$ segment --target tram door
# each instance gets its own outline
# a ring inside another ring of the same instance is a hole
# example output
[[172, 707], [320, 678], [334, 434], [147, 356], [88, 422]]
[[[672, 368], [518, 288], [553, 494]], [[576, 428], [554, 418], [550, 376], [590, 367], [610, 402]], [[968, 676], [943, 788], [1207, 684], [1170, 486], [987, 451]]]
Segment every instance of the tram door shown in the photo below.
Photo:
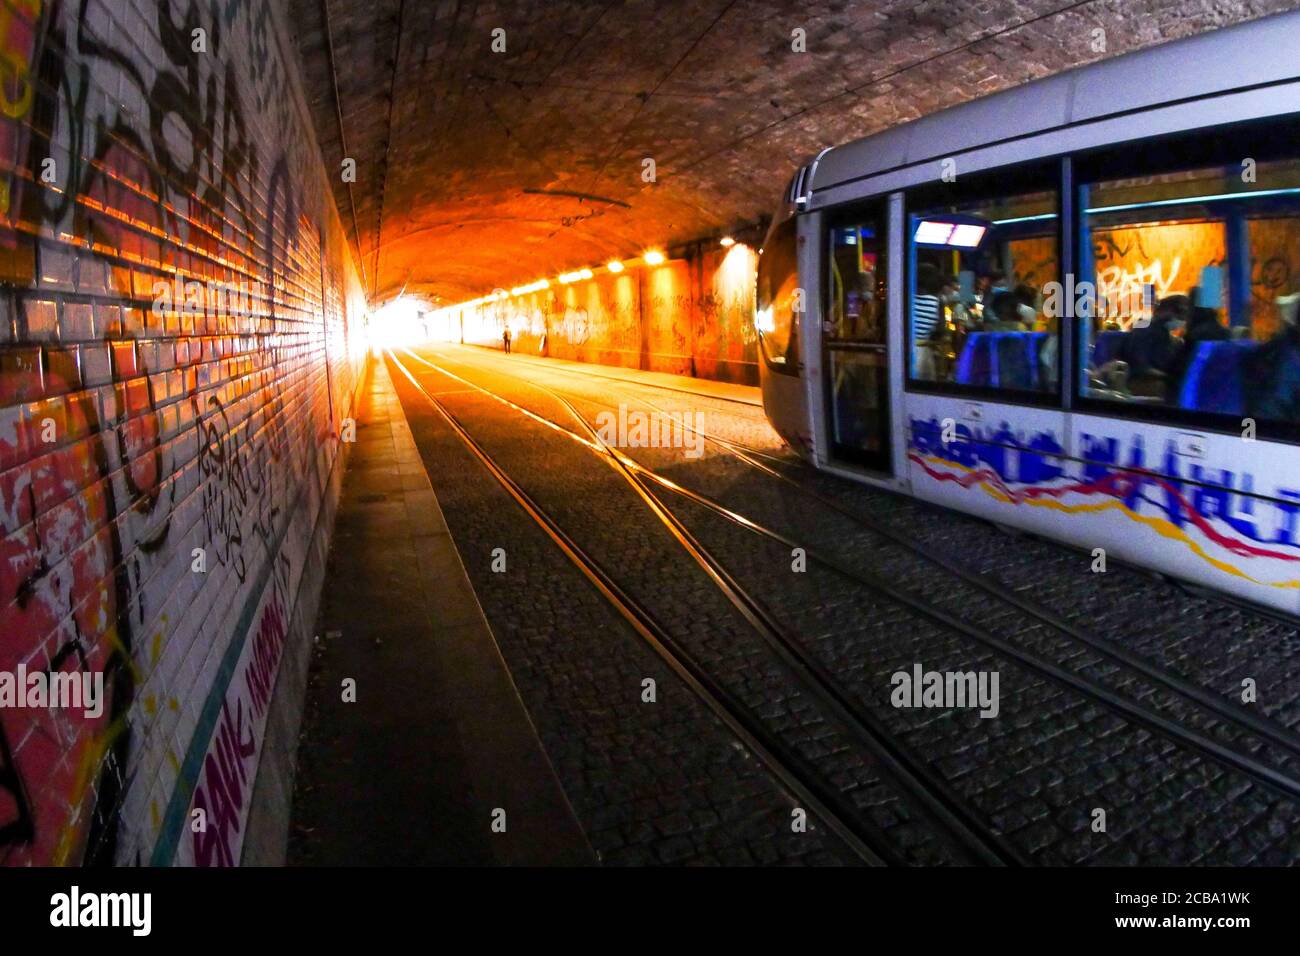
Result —
[[883, 203], [873, 207], [855, 209], [851, 215], [832, 221], [828, 238], [829, 293], [823, 332], [828, 441], [831, 457], [837, 462], [892, 476], [886, 292], [887, 284], [886, 208]]

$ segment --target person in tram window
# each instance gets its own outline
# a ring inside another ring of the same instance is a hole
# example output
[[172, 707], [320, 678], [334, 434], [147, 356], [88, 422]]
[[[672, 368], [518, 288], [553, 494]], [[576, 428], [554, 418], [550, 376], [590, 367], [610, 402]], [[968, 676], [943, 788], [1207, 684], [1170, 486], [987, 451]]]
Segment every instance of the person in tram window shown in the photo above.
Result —
[[1198, 306], [1191, 309], [1181, 342], [1167, 372], [1167, 384], [1166, 401], [1176, 403], [1181, 392], [1183, 382], [1199, 344], [1203, 342], [1226, 341], [1232, 338], [1229, 329], [1220, 322], [1218, 311], [1212, 308]]
[[1243, 365], [1243, 379], [1246, 391], [1246, 405], [1249, 416], [1256, 419], [1300, 423], [1300, 313], [1300, 292], [1277, 299], [1281, 320], [1280, 328], [1271, 339], [1258, 348]]
[[912, 303], [912, 340], [913, 374], [915, 378], [933, 381], [937, 373], [936, 337], [941, 338], [945, 330], [942, 304], [939, 297], [941, 289], [941, 277], [939, 271], [932, 263], [923, 262], [917, 265], [916, 290]]
[[977, 325], [960, 296], [960, 282], [955, 276], [945, 275], [940, 282], [940, 326], [935, 335], [939, 364], [938, 372], [941, 378], [950, 379], [954, 376], [956, 358], [962, 353], [968, 333]]
[[880, 304], [877, 297], [877, 285], [876, 274], [873, 267], [869, 266], [859, 275], [859, 289], [861, 301], [860, 324], [857, 329], [857, 335], [868, 341], [875, 342], [884, 341], [881, 326]]
[[1042, 390], [1055, 391], [1058, 383], [1059, 333], [1060, 325], [1059, 316], [1044, 314], [1042, 331], [1049, 333], [1038, 349], [1038, 360], [1040, 369], [1039, 378]]
[[976, 293], [981, 309], [983, 321], [987, 321], [993, 318], [992, 304], [995, 297], [1000, 293], [1006, 291], [1004, 273], [998, 270], [993, 270], [977, 278]]
[[1147, 397], [1163, 398], [1166, 393], [1169, 372], [1179, 353], [1180, 345], [1174, 334], [1185, 325], [1191, 309], [1190, 299], [1185, 295], [1174, 295], [1158, 301], [1150, 320], [1144, 325], [1135, 325], [1122, 339], [1116, 357], [1128, 364], [1128, 388], [1132, 394]]
[[508, 326], [503, 331], [502, 340], [503, 338], [503, 349], [506, 354], [511, 353], [511, 332]]
[[951, 325], [958, 329], [970, 329], [973, 320], [965, 304], [961, 300], [959, 292], [960, 287], [959, 280], [952, 276], [945, 276], [941, 282], [940, 300], [945, 310]]
[[849, 339], [874, 339], [876, 318], [875, 273], [868, 267], [865, 271], [855, 274], [846, 292], [845, 329], [839, 337]]
[[1018, 319], [1027, 330], [1033, 330], [1038, 321], [1039, 315], [1039, 291], [1026, 283], [1021, 283], [1014, 288], [1013, 293], [1017, 301], [1017, 313]]
[[978, 278], [975, 283], [975, 293], [986, 308], [993, 305], [993, 297], [999, 293], [1006, 293], [1006, 274], [999, 269], [992, 269]]
[[983, 326], [984, 330], [992, 332], [1013, 331], [1025, 331], [1026, 327], [1022, 320], [1021, 303], [1015, 293], [1005, 290], [994, 295], [991, 301], [991, 311], [986, 309], [986, 316]]

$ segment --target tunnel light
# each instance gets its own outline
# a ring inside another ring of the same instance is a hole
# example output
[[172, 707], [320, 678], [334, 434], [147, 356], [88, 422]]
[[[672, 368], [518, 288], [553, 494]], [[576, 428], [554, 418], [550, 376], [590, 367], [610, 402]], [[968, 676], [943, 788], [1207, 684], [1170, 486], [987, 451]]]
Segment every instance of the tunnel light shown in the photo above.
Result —
[[665, 260], [664, 254], [656, 250], [650, 250], [643, 254], [643, 259], [646, 264], [652, 266], [656, 266], [662, 264]]
[[622, 262], [618, 260], [611, 260], [607, 265], [608, 271], [612, 273], [619, 273], [624, 270], [624, 266]]
[[591, 269], [583, 269], [559, 275], [558, 280], [562, 285], [593, 278], [593, 273]]
[[720, 245], [725, 248], [728, 248], [735, 245], [735, 239], [730, 236], [725, 236], [720, 239]]
[[546, 279], [540, 279], [535, 282], [515, 287], [510, 290], [511, 296], [519, 296], [549, 288], [550, 282]]

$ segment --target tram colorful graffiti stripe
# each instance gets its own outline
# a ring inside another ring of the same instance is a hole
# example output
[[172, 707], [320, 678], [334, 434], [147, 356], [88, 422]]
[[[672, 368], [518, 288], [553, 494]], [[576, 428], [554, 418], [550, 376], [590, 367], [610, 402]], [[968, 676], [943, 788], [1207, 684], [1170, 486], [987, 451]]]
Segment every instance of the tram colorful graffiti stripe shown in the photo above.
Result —
[[[1000, 503], [1046, 508], [1069, 516], [1114, 512], [1174, 542], [1219, 571], [1256, 584], [1279, 589], [1300, 589], [1300, 578], [1267, 581], [1260, 572], [1211, 553], [1211, 546], [1236, 559], [1281, 561], [1300, 569], [1300, 547], [1294, 537], [1297, 506], [1283, 501], [1270, 501], [1266, 505], [1280, 510], [1285, 520], [1270, 539], [1240, 516], [1230, 521], [1222, 505], [1228, 492], [1188, 494], [1182, 483], [1151, 471], [1069, 461], [1061, 455], [1049, 466], [1039, 460], [1029, 469], [1045, 479], [1030, 485], [1014, 480], [1002, 459], [1003, 446], [989, 455], [987, 442], [967, 431], [946, 444], [937, 440], [937, 423], [913, 420], [908, 456], [932, 481], [979, 489]], [[1032, 442], [1013, 445], [1014, 452], [1038, 458], [1058, 445], [1049, 436], [1037, 436]], [[1067, 461], [1084, 474], [1068, 474]], [[1210, 500], [1218, 503], [1216, 512], [1203, 505]]]

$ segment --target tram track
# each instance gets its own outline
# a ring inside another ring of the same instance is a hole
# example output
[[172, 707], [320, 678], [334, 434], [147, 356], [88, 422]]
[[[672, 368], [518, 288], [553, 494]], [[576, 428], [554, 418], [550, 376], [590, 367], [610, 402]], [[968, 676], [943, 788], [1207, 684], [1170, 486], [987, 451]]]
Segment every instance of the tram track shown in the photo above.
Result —
[[[700, 435], [751, 467], [781, 482], [867, 531], [950, 573], [989, 596], [997, 599], [1080, 644], [1164, 687], [1186, 698], [1205, 710], [1300, 756], [1300, 734], [1267, 716], [1230, 704], [1220, 695], [1137, 654], [1110, 640], [1091, 633], [1045, 607], [1024, 597], [1010, 588], [940, 552], [904, 535], [895, 528], [831, 499], [798, 480], [756, 459], [762, 457], [784, 467], [807, 468], [802, 462], [789, 462], [701, 430]], [[638, 399], [648, 407], [663, 412], [661, 407], [645, 399]], [[1267, 609], [1262, 612], [1276, 618], [1276, 612]]]
[[[803, 544], [653, 471], [616, 449], [605, 446], [580, 412], [564, 397], [547, 386], [521, 378], [517, 381], [548, 394], [585, 427], [586, 438], [485, 388], [408, 351], [412, 357], [558, 431], [621, 466], [640, 482], [649, 482], [689, 500], [731, 523], [787, 547], [803, 547], [809, 559], [848, 581], [908, 606], [912, 611], [953, 630], [1047, 678], [1084, 695], [1134, 723], [1246, 775], [1290, 800], [1300, 801], [1300, 779], [1237, 748], [1230, 747], [1053, 662], [890, 583]], [[702, 431], [698, 433], [765, 473], [788, 482], [849, 519], [862, 518], [861, 524], [948, 570], [1021, 611], [1171, 690], [1248, 733], [1256, 733], [1297, 753], [1297, 743], [1287, 729], [1248, 712], [1243, 716], [1203, 689], [1142, 660], [1128, 664], [1133, 655], [1118, 648], [1107, 648], [1103, 639], [1088, 636], [1068, 623], [946, 558], [903, 539], [896, 532], [849, 510], [746, 456], [726, 440]], [[651, 402], [638, 398], [644, 405], [663, 411]]]
[[[846, 842], [861, 860], [870, 865], [895, 865], [905, 862], [889, 839], [781, 738], [764, 727], [761, 719], [709, 674], [708, 669], [559, 525], [555, 518], [529, 495], [476, 440], [439, 398], [428, 391], [395, 355], [389, 354], [394, 364], [435, 409], [461, 441], [636, 632], [805, 807]], [[871, 715], [854, 703], [756, 598], [746, 591], [647, 488], [636, 468], [630, 468], [613, 454], [602, 454], [700, 567], [805, 690], [831, 714], [904, 796], [919, 805], [965, 854], [964, 862], [988, 865], [1026, 865], [1029, 860], [999, 837], [933, 770], [899, 747]], [[551, 422], [553, 428], [587, 445], [596, 454], [603, 446], [593, 430], [587, 440]]]
[[[807, 469], [803, 461], [789, 461], [682, 422], [684, 427], [750, 467], [782, 483], [862, 529], [946, 571], [986, 595], [1000, 601], [1096, 653], [1189, 700], [1198, 707], [1300, 757], [1300, 734], [1279, 722], [1254, 711], [1230, 704], [1224, 697], [1110, 640], [1092, 633], [982, 573], [973, 570], [953, 558], [904, 535], [898, 529], [829, 498], [774, 466]], [[673, 414], [649, 399], [622, 391], [618, 393], [662, 414]], [[576, 374], [573, 370], [560, 369], [567, 374]]]

